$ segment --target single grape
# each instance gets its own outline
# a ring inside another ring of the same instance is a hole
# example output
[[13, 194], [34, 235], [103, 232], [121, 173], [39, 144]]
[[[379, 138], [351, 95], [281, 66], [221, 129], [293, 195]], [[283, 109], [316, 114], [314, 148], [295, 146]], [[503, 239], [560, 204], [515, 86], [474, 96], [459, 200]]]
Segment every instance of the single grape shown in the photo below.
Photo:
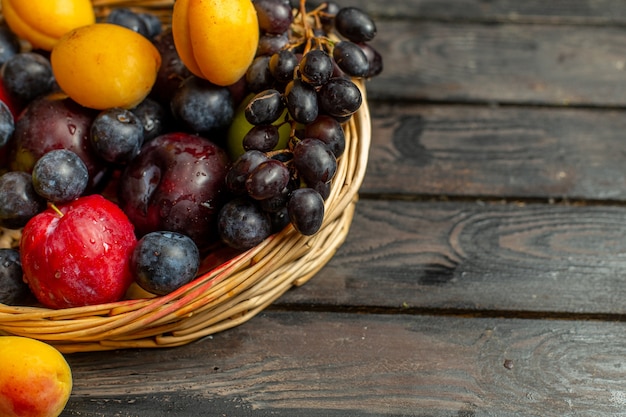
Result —
[[281, 194], [290, 181], [290, 173], [288, 169], [282, 162], [273, 159], [260, 163], [249, 175], [246, 180], [246, 189], [249, 196], [256, 200], [262, 200], [275, 197]]
[[338, 77], [334, 77], [322, 86], [318, 92], [318, 101], [320, 109], [323, 113], [338, 117], [346, 117], [351, 115], [359, 109], [362, 103], [362, 95], [358, 87], [349, 79]]
[[246, 150], [257, 150], [263, 152], [268, 152], [274, 149], [278, 145], [280, 137], [278, 127], [271, 124], [259, 125], [253, 127], [243, 138], [243, 148]]
[[12, 136], [15, 129], [15, 121], [12, 113], [7, 104], [0, 100], [0, 148], [6, 145]]
[[183, 234], [167, 231], [156, 231], [144, 235], [137, 243], [130, 260], [130, 268], [138, 285], [148, 292], [158, 295], [165, 295], [170, 293], [190, 282], [195, 278], [199, 269], [200, 261], [199, 249], [191, 238]]
[[372, 40], [375, 37], [377, 30], [374, 22], [369, 15], [359, 8], [353, 7], [344, 7], [339, 10], [334, 19], [336, 30], [343, 36], [349, 40], [355, 42], [364, 42]]
[[319, 182], [325, 183], [331, 181], [336, 172], [337, 166], [337, 162], [335, 157], [331, 150], [320, 140], [311, 138], [307, 138], [298, 142], [294, 148], [293, 153], [294, 158], [293, 162], [297, 171], [304, 179], [307, 184], [315, 184]]
[[142, 122], [136, 114], [129, 110], [115, 107], [101, 111], [95, 118], [92, 123], [90, 130], [90, 141], [92, 148], [100, 157], [106, 161], [118, 164], [125, 164], [134, 158], [139, 152], [144, 141], [144, 126]]
[[278, 82], [285, 83], [291, 81], [294, 77], [294, 72], [299, 62], [297, 55], [292, 51], [288, 49], [284, 49], [272, 55], [269, 62], [269, 69], [272, 75]]
[[245, 76], [246, 84], [251, 92], [256, 93], [271, 88], [273, 84], [273, 78], [269, 68], [269, 63], [271, 56], [267, 55], [263, 55], [255, 58], [246, 72]]
[[173, 116], [179, 121], [192, 133], [205, 134], [228, 128], [233, 119], [235, 111], [234, 104], [230, 91], [227, 87], [216, 86], [208, 81], [192, 75], [184, 81], [174, 95], [170, 104]]
[[51, 65], [49, 60], [40, 54], [32, 52], [21, 52], [8, 59], [2, 66], [2, 78], [3, 84], [9, 95], [21, 104], [27, 104], [35, 98], [51, 92], [54, 85], [54, 77]]
[[366, 77], [369, 73], [369, 61], [363, 49], [353, 42], [347, 41], [342, 41], [335, 44], [333, 51], [333, 58], [339, 68], [345, 73], [353, 77]]
[[289, 43], [289, 38], [287, 33], [280, 34], [276, 34], [264, 33], [259, 38], [256, 55], [259, 56], [270, 56], [285, 48]]
[[19, 252], [13, 249], [0, 248], [0, 303], [8, 305], [19, 305], [29, 298], [30, 293], [30, 289], [23, 279], [23, 274], [22, 265]]
[[218, 230], [221, 237], [222, 241], [232, 248], [239, 250], [247, 250], [259, 244], [272, 233], [272, 228], [270, 216], [260, 208], [256, 202], [246, 197], [238, 197], [226, 203], [220, 211], [218, 218]]
[[294, 79], [288, 83], [285, 89], [285, 100], [288, 111], [290, 115], [296, 122], [304, 124], [310, 123], [316, 119], [319, 113], [317, 93], [314, 87], [298, 79]]
[[284, 104], [282, 94], [278, 91], [274, 89], [268, 89], [256, 94], [245, 107], [245, 116], [247, 121], [253, 125], [270, 124], [276, 121], [282, 114], [284, 110]]
[[369, 78], [379, 75], [383, 69], [383, 60], [381, 54], [374, 48], [370, 44], [366, 43], [358, 43], [357, 45], [363, 50], [367, 58], [369, 65], [369, 69], [368, 74], [365, 76]]
[[256, 150], [249, 150], [244, 153], [233, 163], [225, 177], [226, 185], [230, 192], [236, 195], [242, 195], [247, 192], [245, 185], [248, 175], [260, 164], [268, 160], [269, 158], [264, 152]]
[[46, 200], [37, 194], [34, 189], [31, 174], [21, 171], [10, 171], [0, 176], [0, 226], [11, 229], [17, 229], [25, 226], [28, 221], [37, 214], [46, 208]]
[[333, 64], [330, 55], [324, 51], [319, 49], [313, 49], [304, 55], [299, 66], [299, 71], [301, 79], [312, 86], [318, 87], [326, 83], [331, 77], [333, 73]]
[[274, 34], [281, 34], [285, 32], [289, 29], [293, 19], [292, 9], [289, 3], [282, 0], [255, 0], [254, 4], [257, 14], [259, 28], [264, 32]]
[[333, 117], [326, 115], [320, 115], [315, 121], [305, 126], [303, 133], [303, 137], [308, 138], [314, 138], [323, 141], [338, 159], [341, 156], [345, 150], [345, 133], [340, 123]]
[[323, 222], [325, 209], [323, 199], [318, 192], [310, 188], [299, 188], [291, 193], [287, 207], [289, 218], [295, 229], [302, 234], [308, 236], [315, 234], [320, 229]]
[[85, 164], [76, 153], [65, 149], [56, 149], [48, 152], [38, 159], [33, 168], [32, 176], [33, 186], [37, 194], [49, 201], [53, 203], [65, 203], [73, 200], [79, 197], [85, 190], [89, 181], [89, 176], [87, 168]]

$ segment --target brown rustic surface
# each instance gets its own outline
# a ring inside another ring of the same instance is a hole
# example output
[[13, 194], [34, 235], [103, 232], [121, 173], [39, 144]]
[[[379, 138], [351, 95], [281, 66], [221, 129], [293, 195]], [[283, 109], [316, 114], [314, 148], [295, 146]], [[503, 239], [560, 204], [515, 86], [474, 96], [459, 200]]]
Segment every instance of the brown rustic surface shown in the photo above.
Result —
[[385, 56], [385, 73], [368, 84], [373, 130], [370, 162], [350, 235], [332, 261], [305, 286], [290, 291], [265, 312], [243, 325], [183, 347], [164, 350], [132, 350], [68, 355], [75, 377], [74, 393], [62, 416], [381, 416], [466, 417], [489, 416], [620, 416], [626, 411], [626, 137], [626, 3], [604, 0], [515, 1], [511, 0], [347, 0], [341, 4], [362, 6], [377, 18], [379, 33], [374, 43]]

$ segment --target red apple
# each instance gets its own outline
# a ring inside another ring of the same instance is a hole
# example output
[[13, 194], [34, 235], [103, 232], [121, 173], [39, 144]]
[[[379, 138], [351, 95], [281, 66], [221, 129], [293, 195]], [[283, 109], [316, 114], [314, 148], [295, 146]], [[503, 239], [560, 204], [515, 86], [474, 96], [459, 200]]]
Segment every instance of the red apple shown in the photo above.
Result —
[[100, 195], [89, 195], [58, 207], [59, 213], [51, 207], [32, 218], [26, 225], [23, 231], [20, 248], [24, 277], [31, 290], [40, 303], [49, 308], [65, 308], [114, 302], [121, 299], [133, 280], [128, 265], [131, 254], [137, 242], [132, 224], [118, 206]]

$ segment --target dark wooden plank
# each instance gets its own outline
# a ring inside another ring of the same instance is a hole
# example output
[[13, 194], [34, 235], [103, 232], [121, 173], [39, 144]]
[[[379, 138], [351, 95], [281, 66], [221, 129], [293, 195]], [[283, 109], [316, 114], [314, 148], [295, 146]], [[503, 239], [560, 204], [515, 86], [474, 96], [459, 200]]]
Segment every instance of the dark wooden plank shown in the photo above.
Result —
[[622, 24], [626, 23], [626, 3], [612, 0], [529, 0], [523, 1], [513, 0], [389, 0], [382, 2], [378, 0], [343, 0], [339, 3], [343, 6], [354, 6], [367, 10], [370, 14], [378, 19], [445, 20], [487, 22], [510, 22], [593, 25]]
[[601, 322], [482, 319], [400, 315], [395, 316], [318, 313], [273, 312], [265, 313], [239, 327], [187, 346], [168, 350], [132, 351], [70, 355], [68, 359], [73, 370], [75, 383], [73, 395], [63, 416], [135, 416], [139, 417], [219, 415], [238, 416], [258, 415], [299, 416], [398, 416], [402, 415], [440, 417], [459, 416], [555, 416], [572, 415], [615, 416], [622, 412], [626, 403], [625, 368], [626, 340], [623, 323]]
[[440, 202], [376, 201], [360, 200], [347, 241], [324, 269], [305, 285], [287, 293], [277, 303], [281, 305], [321, 305], [343, 308], [381, 307], [394, 309], [411, 308], [421, 312], [439, 311], [470, 312], [492, 315], [570, 316], [575, 314], [624, 317], [626, 310], [626, 208], [606, 206], [575, 206], [540, 204], [517, 204]]
[[369, 164], [362, 190], [366, 194], [406, 194], [458, 196], [508, 197], [512, 198], [626, 200], [626, 158], [623, 133], [626, 129], [626, 112], [617, 110], [552, 109], [540, 108], [471, 106], [437, 106], [371, 103], [373, 133]]
[[499, 24], [493, 25], [400, 21], [379, 21], [379, 33], [371, 44], [383, 54], [384, 72], [368, 84], [371, 98], [395, 101], [402, 100], [419, 100], [465, 102], [488, 102], [563, 105], [624, 106], [626, 102], [625, 63], [623, 52], [626, 48], [626, 27], [574, 27], [568, 26]]

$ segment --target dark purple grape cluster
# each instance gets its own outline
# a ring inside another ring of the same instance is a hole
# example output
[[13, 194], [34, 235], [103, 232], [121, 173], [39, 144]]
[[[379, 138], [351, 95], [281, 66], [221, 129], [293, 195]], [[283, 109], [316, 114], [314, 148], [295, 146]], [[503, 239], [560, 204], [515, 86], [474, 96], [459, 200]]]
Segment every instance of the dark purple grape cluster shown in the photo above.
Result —
[[[256, 58], [246, 73], [246, 88], [254, 94], [245, 107], [245, 119], [252, 126], [243, 139], [244, 152], [234, 163], [227, 177], [227, 187], [239, 198], [220, 213], [219, 225], [222, 238], [232, 246], [245, 249], [256, 245], [270, 234], [290, 223], [303, 235], [313, 235], [322, 227], [325, 205], [338, 163], [346, 147], [344, 125], [363, 104], [363, 95], [355, 80], [374, 77], [382, 71], [382, 57], [369, 43], [376, 35], [376, 24], [366, 13], [355, 7], [342, 7], [330, 1], [312, 7], [303, 0], [293, 7], [289, 0], [254, 0], [261, 34]], [[288, 124], [290, 133], [286, 146], [280, 147], [280, 127]], [[244, 219], [251, 219], [248, 225]]]

